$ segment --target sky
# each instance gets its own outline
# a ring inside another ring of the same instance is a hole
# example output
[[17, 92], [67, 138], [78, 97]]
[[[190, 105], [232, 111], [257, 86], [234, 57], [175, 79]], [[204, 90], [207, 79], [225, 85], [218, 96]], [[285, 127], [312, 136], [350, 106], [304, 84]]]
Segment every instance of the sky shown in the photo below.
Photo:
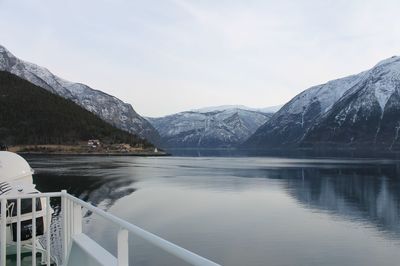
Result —
[[147, 116], [161, 116], [181, 111], [210, 106], [237, 104], [258, 108], [282, 104], [309, 87], [371, 68], [379, 61], [394, 55], [399, 55], [400, 43], [400, 1], [382, 0], [323, 0], [282, 0], [278, 1], [262, 0], [160, 0], [137, 1], [133, 0], [70, 0], [66, 1], [50, 0], [0, 0], [0, 43], [20, 58], [44, 66], [55, 74], [68, 80], [83, 83], [117, 97], [131, 104], [139, 114]]

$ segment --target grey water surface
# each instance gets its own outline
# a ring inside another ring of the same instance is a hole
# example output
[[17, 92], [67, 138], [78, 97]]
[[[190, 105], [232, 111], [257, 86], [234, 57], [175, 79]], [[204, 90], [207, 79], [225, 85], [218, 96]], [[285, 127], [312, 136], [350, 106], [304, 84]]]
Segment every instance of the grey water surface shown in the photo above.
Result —
[[[122, 157], [35, 156], [26, 158], [36, 172], [34, 179], [40, 191], [57, 191], [63, 189], [101, 208], [185, 248], [223, 265], [350, 265], [354, 266], [381, 265], [400, 265], [400, 161], [380, 159], [306, 159], [259, 157], [161, 157], [156, 158]], [[130, 235], [132, 245], [130, 258], [134, 265], [186, 265], [136, 236]], [[103, 219], [89, 213], [84, 221], [84, 231], [91, 237], [99, 241], [106, 249], [115, 254], [116, 250], [116, 228]]]

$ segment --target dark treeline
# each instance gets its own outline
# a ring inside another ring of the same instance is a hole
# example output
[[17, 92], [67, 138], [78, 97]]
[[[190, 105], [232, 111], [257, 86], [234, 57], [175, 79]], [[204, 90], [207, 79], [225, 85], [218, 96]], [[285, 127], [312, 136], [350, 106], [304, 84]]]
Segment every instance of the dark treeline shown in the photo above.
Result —
[[129, 133], [116, 128], [102, 120], [93, 114], [77, 105], [71, 101], [51, 93], [27, 81], [7, 72], [0, 71], [0, 143], [4, 143], [8, 145], [27, 144], [76, 144], [80, 141], [86, 141], [89, 139], [99, 139], [105, 143], [128, 143], [133, 146], [141, 144], [146, 147], [151, 146], [149, 142]]

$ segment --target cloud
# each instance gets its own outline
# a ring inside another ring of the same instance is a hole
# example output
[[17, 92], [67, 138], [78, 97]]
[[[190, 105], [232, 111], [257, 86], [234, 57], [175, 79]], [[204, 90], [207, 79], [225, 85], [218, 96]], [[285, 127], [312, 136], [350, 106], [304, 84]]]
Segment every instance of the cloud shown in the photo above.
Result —
[[0, 34], [3, 44], [20, 57], [44, 66], [65, 78], [81, 82], [115, 95], [132, 104], [139, 113], [147, 115], [160, 115], [208, 105], [239, 104], [257, 107], [281, 104], [308, 87], [339, 77], [359, 72], [372, 66], [380, 60], [398, 53], [400, 40], [399, 15], [400, 2], [388, 0], [383, 2], [376, 0], [356, 1], [332, 0], [323, 1], [315, 0], [293, 1], [253, 0], [249, 1], [231, 0], [203, 0], [133, 1], [89, 0], [85, 1], [71, 0], [67, 2], [45, 0], [38, 6], [37, 1], [27, 0], [16, 1], [0, 0]]

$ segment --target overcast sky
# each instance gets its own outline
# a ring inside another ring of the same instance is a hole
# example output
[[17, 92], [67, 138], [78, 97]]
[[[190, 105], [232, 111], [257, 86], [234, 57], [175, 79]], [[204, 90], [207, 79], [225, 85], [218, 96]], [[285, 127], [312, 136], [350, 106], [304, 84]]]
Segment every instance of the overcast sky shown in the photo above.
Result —
[[239, 104], [255, 107], [264, 107], [284, 103], [306, 88], [336, 78], [360, 72], [371, 67], [384, 58], [399, 54], [400, 44], [400, 1], [376, 0], [345, 1], [313, 0], [274, 1], [262, 0], [159, 0], [124, 1], [120, 0], [70, 0], [66, 1], [48, 0], [0, 0], [0, 43], [21, 58], [46, 67], [55, 74], [72, 81], [80, 82], [118, 97], [124, 101], [132, 104], [138, 113], [147, 116], [159, 116], [185, 110], [214, 105]]

